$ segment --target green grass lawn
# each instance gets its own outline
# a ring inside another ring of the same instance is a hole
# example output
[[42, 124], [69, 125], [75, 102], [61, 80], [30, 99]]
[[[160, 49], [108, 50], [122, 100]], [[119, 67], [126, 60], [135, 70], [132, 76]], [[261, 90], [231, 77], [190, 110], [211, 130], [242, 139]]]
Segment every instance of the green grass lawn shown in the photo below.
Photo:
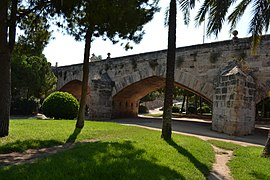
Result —
[[[130, 127], [113, 123], [87, 121], [82, 131], [78, 134], [77, 141], [88, 139], [98, 140], [95, 142], [78, 144], [73, 148], [38, 160], [34, 163], [14, 166], [6, 166], [0, 168], [0, 179], [100, 179], [205, 179], [211, 168], [214, 161], [214, 153], [209, 143], [194, 137], [190, 137], [173, 134], [173, 141], [165, 141], [160, 138], [161, 132], [135, 127]], [[38, 148], [51, 146], [65, 143], [68, 138], [72, 135], [76, 121], [58, 120], [12, 120], [10, 123], [10, 136], [0, 139], [0, 152], [4, 153], [16, 151], [24, 151], [30, 148]]]
[[260, 147], [245, 147], [232, 143], [220, 141], [212, 140], [211, 140], [207, 142], [209, 142], [214, 145], [221, 148], [234, 151], [233, 153], [234, 157], [232, 159], [228, 164], [228, 165], [235, 180], [249, 180], [262, 179], [269, 180], [270, 178], [270, 158], [264, 158], [260, 156], [264, 148]]

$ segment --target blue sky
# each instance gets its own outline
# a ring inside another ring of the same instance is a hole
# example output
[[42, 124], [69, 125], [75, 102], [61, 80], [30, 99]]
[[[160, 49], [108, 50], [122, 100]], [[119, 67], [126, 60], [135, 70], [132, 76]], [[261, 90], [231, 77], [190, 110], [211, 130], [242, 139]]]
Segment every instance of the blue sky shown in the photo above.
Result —
[[[133, 49], [126, 51], [119, 43], [114, 45], [109, 41], [104, 41], [100, 38], [95, 40], [92, 44], [90, 54], [100, 55], [104, 58], [106, 58], [108, 52], [111, 53], [111, 57], [117, 57], [148, 52], [166, 49], [167, 47], [167, 37], [168, 31], [167, 27], [164, 27], [164, 17], [166, 7], [168, 7], [169, 0], [161, 0], [160, 3], [161, 11], [155, 14], [154, 19], [150, 22], [144, 26], [145, 33], [144, 37], [140, 44], [136, 45], [133, 45]], [[53, 35], [54, 39], [53, 38], [45, 49], [44, 53], [48, 60], [54, 66], [57, 62], [59, 66], [81, 63], [83, 62], [84, 46], [84, 42], [76, 42], [73, 37], [68, 35], [64, 35], [60, 32], [54, 31]], [[191, 20], [189, 26], [185, 26], [183, 23], [182, 16], [181, 12], [178, 12], [177, 31], [177, 47], [188, 46], [190, 45], [201, 44], [203, 43], [203, 26], [195, 27], [194, 19], [195, 15], [198, 10], [199, 6], [191, 12]], [[219, 35], [218, 38], [214, 37], [209, 37], [205, 39], [205, 43], [230, 39], [232, 38], [229, 32], [229, 27], [225, 24], [224, 28]], [[238, 37], [244, 37], [248, 36], [247, 31], [249, 13], [247, 13], [240, 22], [236, 29], [239, 31]]]

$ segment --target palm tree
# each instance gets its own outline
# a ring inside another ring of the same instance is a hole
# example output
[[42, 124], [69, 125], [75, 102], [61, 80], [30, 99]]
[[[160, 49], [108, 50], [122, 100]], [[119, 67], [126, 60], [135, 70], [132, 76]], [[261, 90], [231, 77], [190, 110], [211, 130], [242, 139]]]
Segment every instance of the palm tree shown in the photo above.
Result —
[[[237, 4], [232, 13], [229, 14], [228, 19], [229, 24], [230, 23], [231, 27], [230, 31], [233, 31], [241, 18], [244, 14], [248, 7], [252, 7], [251, 11], [252, 13], [251, 20], [250, 18], [248, 33], [252, 35], [253, 38], [252, 45], [254, 53], [260, 41], [260, 38], [263, 33], [268, 31], [270, 22], [270, 10], [269, 6], [270, 4], [269, 0], [241, 0], [239, 4]], [[234, 0], [222, 0], [224, 1], [216, 0], [204, 0], [204, 1], [195, 19], [200, 26], [204, 22], [208, 13], [207, 34], [209, 36], [213, 34], [217, 36], [226, 20], [226, 16], [228, 15], [228, 11], [230, 7], [240, 1]]]
[[[163, 119], [162, 128], [162, 133], [161, 137], [166, 140], [172, 139], [171, 138], [171, 134], [172, 130], [171, 126], [172, 110], [173, 101], [174, 79], [175, 62], [176, 46], [176, 24], [177, 6], [176, 1], [177, 0], [171, 0], [170, 2], [169, 15], [169, 19], [168, 24], [169, 28], [168, 33], [168, 44], [167, 55], [166, 76], [165, 90], [164, 105]], [[195, 0], [178, 0], [177, 2], [178, 2], [182, 11], [184, 15], [184, 23], [187, 24], [189, 23], [189, 15], [190, 9], [192, 9], [195, 5]]]
[[[252, 36], [252, 50], [254, 54], [264, 31], [265, 32], [269, 31], [270, 20], [270, 0], [241, 0], [240, 2], [236, 0], [222, 0], [224, 1], [216, 0], [204, 0], [203, 4], [200, 9], [195, 19], [199, 25], [204, 21], [208, 12], [207, 36], [213, 34], [217, 36], [221, 29], [225, 21], [228, 14], [228, 9], [237, 2], [239, 2], [234, 9], [232, 13], [229, 14], [228, 19], [231, 26], [231, 32], [235, 28], [238, 22], [246, 11], [248, 7], [251, 7], [252, 16], [249, 22], [249, 27], [248, 31]], [[270, 157], [270, 130], [268, 136], [268, 137], [262, 156], [266, 157]]]

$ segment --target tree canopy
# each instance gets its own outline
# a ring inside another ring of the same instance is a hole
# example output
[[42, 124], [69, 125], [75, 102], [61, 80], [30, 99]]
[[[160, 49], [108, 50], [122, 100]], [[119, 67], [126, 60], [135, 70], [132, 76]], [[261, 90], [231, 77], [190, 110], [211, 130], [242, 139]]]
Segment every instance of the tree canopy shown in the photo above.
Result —
[[95, 38], [103, 38], [104, 40], [108, 39], [117, 44], [120, 41], [127, 41], [122, 43], [126, 49], [130, 48], [129, 42], [132, 41], [136, 43], [140, 42], [144, 34], [143, 25], [150, 21], [153, 17], [154, 13], [158, 10], [156, 2], [148, 0], [131, 0], [127, 1], [111, 0], [75, 0], [73, 1], [62, 2], [55, 3], [56, 12], [63, 18], [64, 22], [57, 22], [58, 26], [63, 28], [78, 41], [85, 40], [85, 45], [84, 54], [82, 91], [80, 101], [80, 105], [76, 127], [81, 129], [84, 125], [84, 114], [86, 102], [87, 90], [89, 71], [89, 59], [91, 44]]

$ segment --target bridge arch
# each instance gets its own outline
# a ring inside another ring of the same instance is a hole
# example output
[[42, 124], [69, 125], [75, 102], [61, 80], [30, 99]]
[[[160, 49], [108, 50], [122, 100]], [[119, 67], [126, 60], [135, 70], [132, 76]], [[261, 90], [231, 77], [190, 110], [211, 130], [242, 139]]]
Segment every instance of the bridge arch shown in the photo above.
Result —
[[[165, 78], [160, 76], [151, 76], [135, 82], [131, 81], [137, 78], [131, 77], [126, 77], [123, 79], [129, 80], [127, 81], [124, 80], [120, 81], [123, 88], [117, 91], [113, 96], [112, 109], [112, 118], [133, 117], [137, 117], [138, 113], [139, 102], [141, 98], [154, 91], [164, 87], [165, 85]], [[185, 74], [181, 74], [179, 77], [175, 78], [175, 86], [188, 90], [202, 97], [207, 101], [212, 102], [212, 98], [214, 90], [212, 86], [209, 83], [200, 81], [201, 80], [196, 79], [191, 75]]]
[[[81, 91], [82, 85], [82, 81], [78, 80], [73, 80], [71, 81], [70, 81], [64, 85], [64, 86], [59, 89], [59, 91], [67, 92], [71, 94], [79, 101], [80, 101], [81, 97]], [[90, 88], [88, 85], [87, 95], [91, 94], [90, 93]]]

